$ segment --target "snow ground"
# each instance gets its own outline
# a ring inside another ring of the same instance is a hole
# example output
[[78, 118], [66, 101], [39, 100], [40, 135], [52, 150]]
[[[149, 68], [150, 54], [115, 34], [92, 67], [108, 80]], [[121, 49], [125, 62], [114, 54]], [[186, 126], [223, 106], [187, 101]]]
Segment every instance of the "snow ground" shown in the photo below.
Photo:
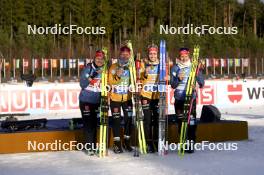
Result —
[[264, 150], [264, 107], [249, 108], [226, 109], [221, 110], [223, 119], [247, 120], [249, 125], [249, 141], [238, 141], [238, 151], [212, 151], [208, 150], [202, 151], [197, 151], [193, 154], [185, 154], [184, 158], [179, 158], [176, 152], [170, 152], [167, 156], [161, 157], [155, 154], [150, 154], [142, 156], [138, 158], [133, 157], [131, 153], [124, 153], [116, 156], [112, 151], [109, 151], [109, 156], [105, 158], [101, 159], [97, 157], [90, 157], [81, 152], [75, 151], [63, 152], [65, 151], [57, 152], [29, 153], [0, 155], [0, 175], [26, 175], [30, 174], [43, 175], [51, 174], [56, 175], [65, 175], [94, 174], [151, 174], [174, 174], [187, 175], [191, 174], [198, 175], [208, 175], [215, 174], [219, 175], [234, 174], [244, 175], [249, 174], [259, 175], [263, 174]]

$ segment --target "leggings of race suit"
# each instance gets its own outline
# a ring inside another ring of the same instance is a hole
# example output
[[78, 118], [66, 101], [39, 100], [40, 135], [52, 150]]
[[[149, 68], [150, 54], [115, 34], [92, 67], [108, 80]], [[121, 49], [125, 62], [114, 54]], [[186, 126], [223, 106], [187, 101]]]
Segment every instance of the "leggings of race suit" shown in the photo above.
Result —
[[158, 110], [159, 110], [158, 105], [159, 101], [158, 99], [152, 100], [142, 97], [142, 107], [144, 115], [144, 124], [145, 136], [147, 143], [152, 142], [152, 141], [157, 142], [158, 140], [158, 115], [159, 117]]
[[[196, 99], [193, 100], [193, 105], [191, 113], [191, 116], [190, 125], [188, 125], [187, 130], [187, 137], [186, 139], [190, 141], [193, 140], [195, 143], [196, 139], [196, 131], [197, 127], [196, 114]], [[183, 117], [184, 101], [180, 100], [175, 100], [175, 102], [174, 106], [177, 117], [178, 123], [178, 132], [180, 135], [182, 123], [183, 121]]]
[[132, 112], [133, 114], [132, 107], [132, 102], [131, 100], [124, 102], [120, 102], [112, 101], [111, 99], [110, 106], [112, 114], [113, 128], [113, 134], [115, 142], [120, 140], [120, 133], [121, 115], [121, 108], [123, 109], [124, 117], [124, 138], [129, 139], [131, 134], [132, 124]]
[[[83, 121], [84, 133], [85, 139], [85, 143], [89, 143], [91, 145], [89, 146], [94, 146], [94, 150], [95, 149], [97, 130], [97, 116], [99, 113], [99, 104], [93, 104], [85, 102], [81, 102], [80, 100], [80, 108]], [[92, 145], [93, 144], [95, 145]]]
[[[132, 101], [124, 102], [117, 102], [111, 101], [110, 108], [111, 106], [111, 111], [113, 115], [113, 131], [114, 139], [120, 140], [121, 109], [122, 106], [124, 113], [124, 137], [129, 138], [131, 134], [132, 120]], [[150, 100], [146, 98], [142, 98], [142, 105], [144, 116], [144, 124], [146, 141], [156, 141], [158, 138], [158, 100]], [[100, 105], [98, 104], [92, 104], [88, 103], [80, 102], [80, 108], [83, 121], [84, 125], [85, 143], [96, 143], [97, 125], [97, 116], [99, 113], [98, 109]], [[196, 100], [194, 100], [191, 115], [192, 115], [191, 122], [190, 126], [188, 126], [187, 136], [187, 140], [191, 140], [196, 141], [196, 130], [197, 126], [196, 121]], [[180, 131], [182, 123], [182, 117], [184, 105], [184, 101], [176, 100], [174, 105], [177, 117], [178, 117], [178, 132], [180, 135]]]

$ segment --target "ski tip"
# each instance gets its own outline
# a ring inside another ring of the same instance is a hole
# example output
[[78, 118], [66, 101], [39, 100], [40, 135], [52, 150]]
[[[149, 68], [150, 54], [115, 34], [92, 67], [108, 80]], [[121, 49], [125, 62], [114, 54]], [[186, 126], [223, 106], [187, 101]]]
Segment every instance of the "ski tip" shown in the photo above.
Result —
[[160, 46], [164, 47], [166, 45], [166, 41], [163, 39], [161, 39], [160, 42]]
[[194, 48], [195, 50], [199, 50], [200, 48], [200, 46], [199, 45], [195, 45]]

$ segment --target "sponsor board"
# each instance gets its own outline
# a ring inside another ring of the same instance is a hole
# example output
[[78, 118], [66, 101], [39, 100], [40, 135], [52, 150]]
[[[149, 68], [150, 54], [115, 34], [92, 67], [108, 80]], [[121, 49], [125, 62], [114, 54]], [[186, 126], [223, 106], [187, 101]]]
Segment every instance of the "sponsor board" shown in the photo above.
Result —
[[[80, 88], [78, 83], [67, 83], [59, 84], [51, 83], [45, 84], [35, 83], [33, 87], [27, 87], [23, 84], [12, 85], [6, 84], [0, 85], [0, 113], [19, 113], [23, 112], [36, 114], [39, 113], [43, 114], [46, 113], [56, 113], [68, 111], [79, 111], [79, 101], [78, 99]], [[214, 81], [208, 80], [202, 89], [197, 89], [197, 106], [206, 105], [214, 105], [221, 108], [230, 107], [249, 106], [258, 106], [263, 105], [264, 99], [264, 81], [252, 80], [248, 80], [247, 82], [239, 81]], [[174, 91], [172, 88], [168, 88], [168, 114], [174, 114]]]

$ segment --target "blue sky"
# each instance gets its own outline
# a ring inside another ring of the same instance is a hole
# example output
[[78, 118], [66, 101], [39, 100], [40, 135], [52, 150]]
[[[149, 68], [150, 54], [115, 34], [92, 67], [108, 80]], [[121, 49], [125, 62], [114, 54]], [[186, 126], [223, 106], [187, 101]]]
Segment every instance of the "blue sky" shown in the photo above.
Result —
[[[237, 0], [238, 2], [243, 3], [244, 3], [244, 0]], [[263, 2], [264, 2], [264, 0], [260, 0]]]

